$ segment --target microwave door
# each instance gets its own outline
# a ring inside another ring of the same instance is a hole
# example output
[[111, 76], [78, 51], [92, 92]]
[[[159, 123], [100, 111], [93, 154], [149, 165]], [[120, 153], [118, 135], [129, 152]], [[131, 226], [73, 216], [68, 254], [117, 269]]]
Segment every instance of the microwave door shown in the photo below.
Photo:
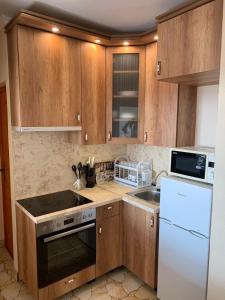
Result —
[[206, 167], [206, 159], [207, 161], [206, 155], [202, 154], [178, 151], [172, 151], [171, 156], [171, 172], [175, 174], [178, 174], [183, 175], [189, 177], [197, 178], [201, 179], [205, 179]]

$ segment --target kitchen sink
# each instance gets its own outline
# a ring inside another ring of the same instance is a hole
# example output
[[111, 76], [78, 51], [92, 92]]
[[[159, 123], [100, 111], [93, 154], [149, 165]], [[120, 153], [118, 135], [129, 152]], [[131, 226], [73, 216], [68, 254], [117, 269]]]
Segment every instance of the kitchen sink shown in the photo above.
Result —
[[156, 203], [160, 203], [160, 189], [155, 187], [146, 187], [148, 188], [141, 189], [131, 192], [127, 193], [127, 194], [143, 200], [150, 202]]

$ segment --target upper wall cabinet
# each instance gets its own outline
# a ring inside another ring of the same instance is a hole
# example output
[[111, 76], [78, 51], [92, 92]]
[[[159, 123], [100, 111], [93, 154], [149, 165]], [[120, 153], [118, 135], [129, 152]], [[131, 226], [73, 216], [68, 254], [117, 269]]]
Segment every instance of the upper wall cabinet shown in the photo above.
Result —
[[85, 42], [82, 42], [81, 47], [81, 57], [82, 79], [82, 144], [105, 144], [105, 133], [106, 129], [105, 122], [105, 96], [106, 98], [105, 89], [105, 48], [99, 45], [94, 44]]
[[197, 2], [191, 5], [186, 10], [178, 16], [176, 11], [158, 17], [158, 47], [157, 78], [161, 80], [178, 83], [183, 83], [192, 85], [196, 85], [217, 83], [219, 79], [220, 56], [222, 23], [222, 0], [215, 0], [195, 8]]
[[145, 117], [144, 128], [144, 143], [149, 145], [173, 147], [180, 146], [193, 146], [195, 142], [195, 129], [196, 109], [197, 87], [184, 85], [179, 85], [174, 83], [162, 82], [157, 80], [155, 67], [157, 58], [157, 43], [152, 43], [146, 46], [146, 75], [145, 98], [145, 108], [144, 113]]
[[14, 26], [8, 33], [9, 64], [12, 111], [12, 125], [20, 127], [69, 127], [80, 126], [81, 122], [81, 74], [80, 41], [35, 29], [22, 26]]
[[117, 48], [107, 48], [106, 72], [107, 76], [106, 80], [107, 106], [107, 124], [106, 137], [108, 143], [139, 143], [143, 142], [143, 122], [144, 104], [145, 70], [145, 47], [119, 47]]

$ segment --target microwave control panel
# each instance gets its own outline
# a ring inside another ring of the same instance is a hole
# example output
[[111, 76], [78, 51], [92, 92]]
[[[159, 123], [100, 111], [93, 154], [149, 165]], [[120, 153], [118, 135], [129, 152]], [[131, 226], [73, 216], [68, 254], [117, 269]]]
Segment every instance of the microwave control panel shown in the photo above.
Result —
[[207, 176], [207, 180], [209, 183], [213, 183], [214, 179], [214, 175], [215, 159], [215, 155], [209, 155], [208, 158]]

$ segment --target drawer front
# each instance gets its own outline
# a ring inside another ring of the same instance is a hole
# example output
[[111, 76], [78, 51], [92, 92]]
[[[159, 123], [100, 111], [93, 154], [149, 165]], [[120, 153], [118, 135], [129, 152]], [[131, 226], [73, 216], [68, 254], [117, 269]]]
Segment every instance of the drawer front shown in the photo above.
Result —
[[95, 277], [95, 269], [96, 269], [95, 265], [92, 266], [87, 268], [83, 270], [82, 271], [68, 277], [53, 284], [48, 287], [48, 295], [49, 299], [54, 299], [69, 292], [78, 287], [94, 279]]
[[119, 215], [120, 207], [120, 201], [112, 203], [111, 203], [98, 208], [96, 213], [97, 219], [101, 219], [111, 217], [117, 215]]

